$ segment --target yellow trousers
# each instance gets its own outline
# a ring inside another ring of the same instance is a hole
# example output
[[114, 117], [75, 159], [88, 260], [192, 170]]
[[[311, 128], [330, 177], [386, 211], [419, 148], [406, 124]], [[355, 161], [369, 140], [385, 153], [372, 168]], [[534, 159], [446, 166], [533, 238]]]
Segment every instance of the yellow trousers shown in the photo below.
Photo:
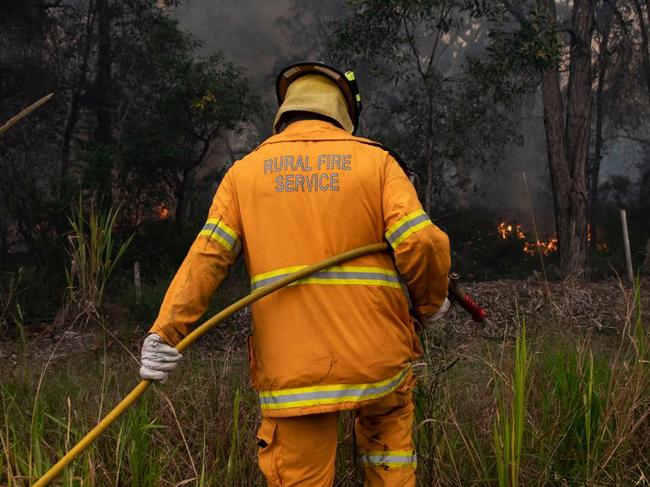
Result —
[[[259, 465], [270, 487], [330, 487], [334, 481], [337, 437], [338, 412], [282, 418], [264, 418], [258, 432]], [[412, 390], [415, 380], [411, 372], [397, 390], [385, 397], [355, 410], [355, 431], [357, 444], [366, 475], [365, 487], [415, 486], [415, 474], [416, 460], [412, 440], [413, 414]]]

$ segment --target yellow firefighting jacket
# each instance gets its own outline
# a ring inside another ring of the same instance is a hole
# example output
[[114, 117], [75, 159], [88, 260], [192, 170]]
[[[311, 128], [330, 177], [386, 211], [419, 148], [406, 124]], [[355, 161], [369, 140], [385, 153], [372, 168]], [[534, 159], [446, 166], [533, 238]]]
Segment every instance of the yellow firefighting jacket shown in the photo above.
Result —
[[394, 391], [409, 373], [411, 362], [421, 351], [399, 277], [406, 283], [415, 313], [425, 318], [439, 309], [447, 294], [447, 277], [450, 265], [449, 241], [445, 233], [432, 224], [420, 205], [414, 188], [390, 153], [365, 139], [357, 138], [325, 121], [305, 120], [292, 123], [281, 133], [270, 138], [229, 169], [216, 193], [207, 219], [167, 292], [158, 317], [151, 330], [171, 344], [177, 343], [203, 314], [211, 297], [242, 250], [253, 291], [305, 266], [357, 247], [387, 239], [394, 252], [368, 255], [318, 273], [259, 300], [252, 305], [253, 333], [248, 342], [252, 386], [258, 391], [263, 416], [271, 417], [293, 416], [353, 408]]

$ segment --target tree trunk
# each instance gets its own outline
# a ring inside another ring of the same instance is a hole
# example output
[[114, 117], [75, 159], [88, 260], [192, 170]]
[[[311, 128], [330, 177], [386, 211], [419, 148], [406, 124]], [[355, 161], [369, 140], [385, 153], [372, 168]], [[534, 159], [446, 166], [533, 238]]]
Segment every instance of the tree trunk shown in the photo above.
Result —
[[187, 202], [187, 192], [189, 178], [191, 169], [184, 169], [181, 176], [177, 180], [175, 196], [176, 196], [176, 208], [174, 216], [176, 225], [180, 226], [183, 222], [185, 218]]
[[427, 214], [431, 215], [431, 211], [433, 207], [433, 192], [434, 170], [433, 149], [434, 145], [433, 122], [433, 95], [429, 94], [428, 99], [428, 108], [426, 132], [426, 151], [425, 155], [427, 172], [425, 202], [425, 210]]
[[594, 13], [594, 2], [590, 0], [576, 0], [574, 3], [572, 25], [574, 39], [570, 53], [569, 86], [567, 100], [567, 139], [568, 159], [572, 176], [572, 185], [570, 197], [571, 205], [569, 236], [571, 251], [570, 255], [564, 258], [563, 266], [568, 272], [580, 274], [586, 270], [587, 260], [587, 235], [588, 169], [592, 98], [592, 40]]
[[78, 80], [76, 84], [71, 103], [70, 111], [67, 118], [63, 137], [61, 155], [61, 162], [59, 180], [59, 197], [61, 197], [64, 181], [67, 176], [69, 168], [71, 147], [72, 140], [75, 128], [78, 121], [81, 107], [81, 99], [86, 87], [91, 44], [92, 44], [92, 30], [95, 15], [94, 2], [89, 0], [88, 11], [86, 23], [85, 42]]
[[559, 77], [559, 70], [556, 66], [546, 69], [542, 76], [542, 88], [544, 120], [547, 148], [547, 154], [554, 201], [554, 213], [561, 256], [568, 253], [570, 249], [567, 239], [568, 220], [570, 209], [570, 175], [568, 163], [566, 156], [563, 105]]
[[97, 120], [96, 135], [96, 141], [102, 153], [102, 166], [99, 170], [99, 191], [105, 203], [110, 205], [112, 201], [112, 156], [109, 152], [112, 141], [112, 121], [111, 98], [112, 84], [111, 67], [112, 63], [111, 42], [111, 15], [109, 0], [97, 0], [97, 25], [98, 41], [97, 64], [97, 76], [95, 82], [95, 111]]
[[650, 237], [647, 241], [646, 246], [646, 255], [644, 261], [644, 262], [641, 268], [641, 272], [645, 274], [650, 275]]
[[[556, 226], [559, 243], [561, 270], [566, 274], [582, 275], [586, 268], [587, 246], [587, 170], [591, 114], [591, 35], [593, 20], [593, 6], [591, 0], [575, 0], [572, 19], [573, 42], [571, 46], [566, 116], [565, 120], [560, 86], [559, 65], [551, 66], [542, 74], [542, 91], [549, 167], [554, 195]], [[555, 0], [542, 0], [551, 22], [557, 22]]]
[[603, 135], [603, 96], [606, 76], [609, 65], [609, 59], [608, 46], [611, 29], [610, 20], [608, 22], [599, 45], [598, 67], [599, 69], [595, 97], [596, 118], [595, 131], [595, 148], [593, 161], [590, 171], [590, 179], [589, 192], [590, 196], [589, 215], [589, 224], [591, 232], [591, 237], [590, 246], [592, 251], [596, 251], [598, 240], [597, 224], [598, 216], [599, 176], [600, 167], [602, 159]]
[[[649, 46], [650, 42], [648, 37], [647, 22], [644, 14], [650, 14], [650, 12], [644, 12], [644, 6], [642, 5], [640, 0], [635, 0], [634, 5], [638, 18], [641, 37], [642, 58], [644, 78], [645, 79], [648, 99], [650, 100], [650, 55]], [[650, 6], [646, 0], [645, 7], [650, 10]]]
[[174, 216], [176, 225], [180, 226], [182, 222], [184, 217], [185, 207], [185, 188], [183, 184], [176, 190], [176, 208]]

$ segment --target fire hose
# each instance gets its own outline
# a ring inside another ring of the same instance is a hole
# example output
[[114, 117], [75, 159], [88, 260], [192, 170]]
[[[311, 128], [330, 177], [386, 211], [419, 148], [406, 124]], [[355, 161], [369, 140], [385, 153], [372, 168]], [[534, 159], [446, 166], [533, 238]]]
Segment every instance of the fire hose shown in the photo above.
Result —
[[[267, 295], [305, 277], [332, 266], [369, 254], [385, 251], [389, 248], [386, 243], [378, 243], [357, 248], [340, 254], [309, 266], [277, 281], [269, 284], [255, 291], [224, 309], [206, 321], [194, 330], [178, 343], [175, 348], [181, 352], [227, 317]], [[33, 487], [42, 487], [47, 485], [59, 475], [67, 465], [71, 462], [80, 454], [115, 421], [148, 389], [152, 382], [148, 380], [142, 380], [129, 394], [33, 485]], [[457, 285], [458, 275], [450, 275], [449, 297], [470, 313], [475, 321], [482, 321], [485, 317], [485, 312], [471, 298], [460, 291]]]
[[459, 282], [459, 275], [453, 271], [449, 276], [449, 282], [448, 293], [450, 300], [457, 303], [466, 311], [467, 311], [475, 322], [483, 322], [486, 318], [486, 311], [469, 295], [464, 293], [460, 287]]

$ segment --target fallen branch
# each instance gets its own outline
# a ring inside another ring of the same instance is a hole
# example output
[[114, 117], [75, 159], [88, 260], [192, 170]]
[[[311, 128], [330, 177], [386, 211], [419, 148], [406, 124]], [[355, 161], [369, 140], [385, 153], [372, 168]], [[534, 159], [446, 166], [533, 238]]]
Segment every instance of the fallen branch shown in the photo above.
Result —
[[0, 135], [3, 135], [8, 129], [19, 121], [23, 118], [49, 101], [54, 95], [54, 93], [50, 93], [50, 94], [43, 97], [37, 101], [9, 119], [5, 124], [0, 127]]

